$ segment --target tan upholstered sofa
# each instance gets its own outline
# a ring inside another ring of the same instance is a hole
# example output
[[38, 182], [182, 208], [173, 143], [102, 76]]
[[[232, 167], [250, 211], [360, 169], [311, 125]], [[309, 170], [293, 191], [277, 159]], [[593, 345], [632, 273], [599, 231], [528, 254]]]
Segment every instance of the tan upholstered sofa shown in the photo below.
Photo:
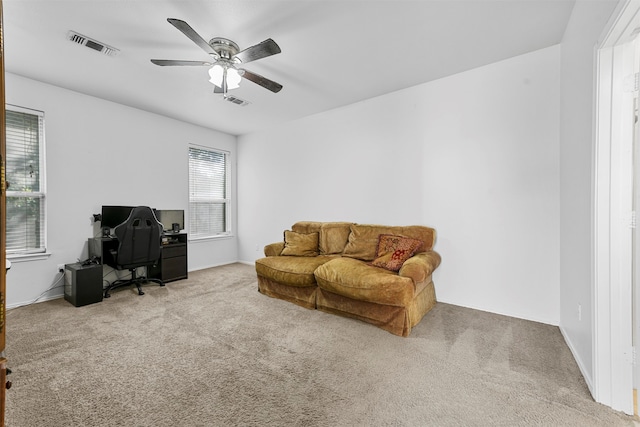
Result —
[[266, 257], [256, 260], [259, 292], [272, 297], [286, 300], [310, 309], [316, 308], [323, 311], [357, 319], [370, 323], [399, 336], [408, 336], [411, 330], [436, 303], [436, 298], [432, 274], [441, 262], [440, 255], [433, 250], [436, 234], [434, 229], [423, 226], [391, 226], [358, 224], [346, 222], [298, 222], [285, 232], [283, 241], [267, 245], [264, 249]]

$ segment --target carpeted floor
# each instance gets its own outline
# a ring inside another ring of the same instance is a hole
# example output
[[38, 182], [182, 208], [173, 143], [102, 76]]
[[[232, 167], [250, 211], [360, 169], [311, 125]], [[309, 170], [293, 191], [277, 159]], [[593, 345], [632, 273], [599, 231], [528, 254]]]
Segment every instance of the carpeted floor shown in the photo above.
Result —
[[7, 353], [13, 386], [7, 393], [6, 425], [10, 427], [41, 426], [406, 426], [620, 426], [637, 424], [629, 417], [595, 403], [557, 327], [497, 315], [439, 303], [405, 339], [364, 323], [304, 308], [259, 294], [253, 266], [235, 264], [191, 273], [188, 280], [170, 283], [164, 288], [149, 284], [143, 297], [126, 287], [100, 303], [78, 308], [61, 299], [10, 310], [7, 314]]

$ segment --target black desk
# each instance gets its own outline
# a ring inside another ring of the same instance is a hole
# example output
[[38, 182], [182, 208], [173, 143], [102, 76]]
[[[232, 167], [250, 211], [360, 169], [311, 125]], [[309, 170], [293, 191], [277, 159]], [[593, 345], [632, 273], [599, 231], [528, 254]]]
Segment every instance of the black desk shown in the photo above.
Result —
[[[147, 272], [147, 277], [160, 279], [164, 282], [168, 282], [176, 280], [185, 279], [188, 277], [187, 266], [187, 233], [166, 233], [162, 237], [163, 244], [160, 258], [158, 262], [155, 266], [148, 267]], [[110, 250], [117, 250], [118, 246], [118, 239], [115, 237], [102, 237], [90, 238], [88, 243], [89, 253], [89, 257], [95, 256], [100, 258], [102, 264], [114, 266], [116, 262]]]
[[163, 246], [160, 258], [157, 265], [149, 267], [148, 272], [148, 277], [157, 278], [165, 282], [188, 278], [187, 263], [187, 233], [168, 233], [162, 236]]

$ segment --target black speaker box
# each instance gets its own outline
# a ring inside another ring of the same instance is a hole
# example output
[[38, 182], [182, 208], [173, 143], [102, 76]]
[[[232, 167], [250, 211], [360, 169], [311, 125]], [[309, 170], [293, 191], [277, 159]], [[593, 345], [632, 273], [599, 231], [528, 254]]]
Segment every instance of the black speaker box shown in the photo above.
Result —
[[64, 298], [72, 304], [77, 307], [99, 302], [103, 300], [103, 288], [102, 275], [103, 269], [101, 264], [83, 265], [79, 263], [65, 265], [65, 275]]

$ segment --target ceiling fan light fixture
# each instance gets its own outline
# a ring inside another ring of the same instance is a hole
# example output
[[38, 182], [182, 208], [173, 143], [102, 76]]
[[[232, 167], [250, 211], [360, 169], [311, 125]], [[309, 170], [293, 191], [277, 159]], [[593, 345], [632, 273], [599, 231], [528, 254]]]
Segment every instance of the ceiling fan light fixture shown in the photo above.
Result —
[[228, 68], [227, 71], [227, 81], [228, 89], [234, 89], [239, 87], [241, 79], [241, 77], [238, 71], [234, 68]]
[[213, 84], [219, 87], [222, 87], [222, 83], [224, 75], [224, 69], [221, 65], [217, 64], [214, 64], [209, 70], [210, 79], [209, 81]]
[[225, 79], [225, 73], [226, 75], [227, 90], [238, 88], [241, 80], [241, 76], [237, 69], [216, 63], [211, 67], [209, 71], [210, 79], [209, 81], [220, 88], [224, 87], [223, 86], [223, 82]]

